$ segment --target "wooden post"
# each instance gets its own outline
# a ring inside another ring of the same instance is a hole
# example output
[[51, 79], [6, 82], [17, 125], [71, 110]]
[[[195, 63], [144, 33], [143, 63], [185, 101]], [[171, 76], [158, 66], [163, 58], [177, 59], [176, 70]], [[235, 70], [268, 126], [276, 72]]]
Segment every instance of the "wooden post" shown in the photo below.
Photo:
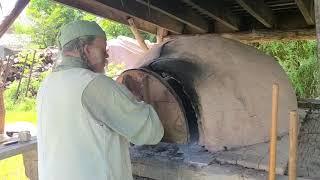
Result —
[[296, 111], [291, 111], [290, 114], [290, 119], [289, 139], [290, 137], [289, 146], [289, 166], [288, 168], [289, 180], [296, 180], [297, 162], [297, 144], [298, 126], [298, 116]]
[[129, 25], [130, 23], [130, 28], [135, 37], [135, 38], [140, 46], [144, 51], [147, 51], [149, 49], [140, 33], [139, 32], [135, 24], [133, 19], [131, 18], [129, 18], [128, 21]]
[[[8, 76], [11, 69], [11, 65], [12, 65], [13, 58], [9, 57], [7, 59], [7, 63], [5, 67], [3, 63], [0, 64], [1, 71], [0, 90], [0, 134], [2, 134], [4, 133], [5, 121], [5, 115], [6, 111], [5, 110], [4, 97], [4, 93], [6, 81]], [[2, 138], [4, 137], [0, 137], [0, 141]]]
[[166, 29], [159, 27], [157, 29], [157, 34], [156, 39], [157, 37], [157, 42], [158, 44], [163, 42], [163, 38], [168, 35], [166, 34], [168, 33]]
[[279, 89], [279, 85], [277, 84], [273, 84], [272, 89], [272, 115], [270, 133], [270, 147], [269, 154], [270, 152], [269, 159], [269, 180], [275, 180], [276, 174], [276, 161], [277, 143], [277, 129], [278, 111], [278, 107]]
[[[1, 134], [4, 134], [5, 118], [5, 112], [4, 97], [4, 88], [0, 87], [0, 135], [1, 137]], [[2, 138], [0, 137], [0, 142]]]

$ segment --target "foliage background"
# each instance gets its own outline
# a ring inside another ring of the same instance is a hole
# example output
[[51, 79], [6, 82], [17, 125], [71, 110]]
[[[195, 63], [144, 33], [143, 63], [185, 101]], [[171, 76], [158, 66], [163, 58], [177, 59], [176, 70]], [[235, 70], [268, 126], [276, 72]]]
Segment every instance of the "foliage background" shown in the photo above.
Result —
[[316, 41], [291, 41], [287, 42], [271, 42], [265, 43], [255, 44], [256, 47], [262, 51], [276, 58], [276, 59], [288, 75], [289, 78], [292, 83], [298, 98], [316, 98], [320, 96], [320, 85], [319, 87], [320, 79], [320, 72], [319, 61], [317, 58], [317, 45]]
[[[27, 17], [32, 21], [27, 23], [18, 20], [14, 23], [13, 28], [14, 32], [20, 34], [25, 34], [30, 35], [33, 41], [32, 44], [34, 47], [41, 48], [45, 48], [49, 46], [54, 46], [56, 43], [56, 37], [61, 26], [69, 22], [77, 20], [88, 20], [95, 21], [104, 29], [107, 34], [108, 39], [116, 38], [121, 35], [130, 37], [134, 37], [128, 26], [114, 22], [110, 20], [104, 19], [82, 11], [78, 10], [47, 0], [31, 0], [26, 10]], [[146, 39], [152, 42], [156, 39], [154, 35], [148, 33], [142, 32], [142, 36]]]

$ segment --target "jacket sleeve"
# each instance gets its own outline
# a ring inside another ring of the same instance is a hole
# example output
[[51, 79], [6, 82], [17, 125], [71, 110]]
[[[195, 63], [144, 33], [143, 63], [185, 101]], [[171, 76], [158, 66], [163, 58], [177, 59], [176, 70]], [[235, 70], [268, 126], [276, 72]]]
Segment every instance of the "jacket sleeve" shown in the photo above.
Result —
[[162, 139], [164, 132], [163, 127], [156, 112], [152, 106], [143, 102], [137, 101], [133, 95], [123, 86], [118, 84], [107, 76], [99, 75], [87, 85], [82, 95], [82, 104], [85, 110], [97, 121], [106, 125], [114, 131], [127, 138], [131, 142], [138, 145], [147, 144], [156, 144]]

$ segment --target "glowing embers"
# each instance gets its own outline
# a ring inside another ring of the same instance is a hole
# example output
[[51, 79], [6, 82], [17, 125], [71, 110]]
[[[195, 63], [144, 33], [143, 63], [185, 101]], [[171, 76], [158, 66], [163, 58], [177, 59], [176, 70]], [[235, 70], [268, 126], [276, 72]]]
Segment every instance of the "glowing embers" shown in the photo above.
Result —
[[164, 127], [165, 133], [163, 140], [164, 142], [179, 143], [185, 143], [189, 142], [190, 137], [188, 125], [182, 102], [175, 92], [166, 81], [156, 74], [150, 71], [143, 69], [134, 69], [123, 72], [117, 80], [118, 82], [123, 84], [140, 100], [142, 100], [153, 106], [157, 112], [162, 123]]

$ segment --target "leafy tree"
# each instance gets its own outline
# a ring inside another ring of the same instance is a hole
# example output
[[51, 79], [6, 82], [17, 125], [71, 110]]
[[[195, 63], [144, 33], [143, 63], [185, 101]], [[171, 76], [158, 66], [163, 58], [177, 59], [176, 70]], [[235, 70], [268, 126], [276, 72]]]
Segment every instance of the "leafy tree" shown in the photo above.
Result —
[[[14, 24], [14, 31], [17, 33], [30, 35], [32, 39], [34, 44], [41, 48], [46, 48], [46, 47], [55, 45], [57, 33], [58, 33], [61, 26], [67, 23], [77, 20], [82, 20], [80, 19], [95, 21], [105, 30], [109, 39], [115, 38], [120, 35], [128, 36], [133, 38], [133, 35], [128, 27], [128, 26], [95, 16], [85, 12], [81, 11], [47, 0], [31, 0], [26, 12], [27, 16], [31, 21], [31, 23], [27, 24], [17, 21]], [[143, 36], [147, 39], [153, 41], [155, 40], [155, 36], [148, 33], [143, 33]]]
[[75, 20], [82, 19], [83, 13], [78, 10], [72, 9], [56, 3], [46, 0], [31, 0], [27, 8], [26, 13], [32, 22], [27, 25], [18, 22], [14, 24], [14, 28], [17, 33], [29, 34], [36, 45], [37, 44], [40, 48], [45, 48], [49, 46], [55, 45], [56, 41], [56, 36], [58, 32], [60, 27], [64, 24]]
[[272, 42], [256, 44], [257, 48], [270, 55], [275, 57], [279, 63], [287, 73], [293, 85], [295, 90], [298, 97], [305, 98], [314, 98], [320, 96], [320, 69], [319, 62], [317, 59], [317, 45], [315, 41], [291, 41], [289, 42]]

